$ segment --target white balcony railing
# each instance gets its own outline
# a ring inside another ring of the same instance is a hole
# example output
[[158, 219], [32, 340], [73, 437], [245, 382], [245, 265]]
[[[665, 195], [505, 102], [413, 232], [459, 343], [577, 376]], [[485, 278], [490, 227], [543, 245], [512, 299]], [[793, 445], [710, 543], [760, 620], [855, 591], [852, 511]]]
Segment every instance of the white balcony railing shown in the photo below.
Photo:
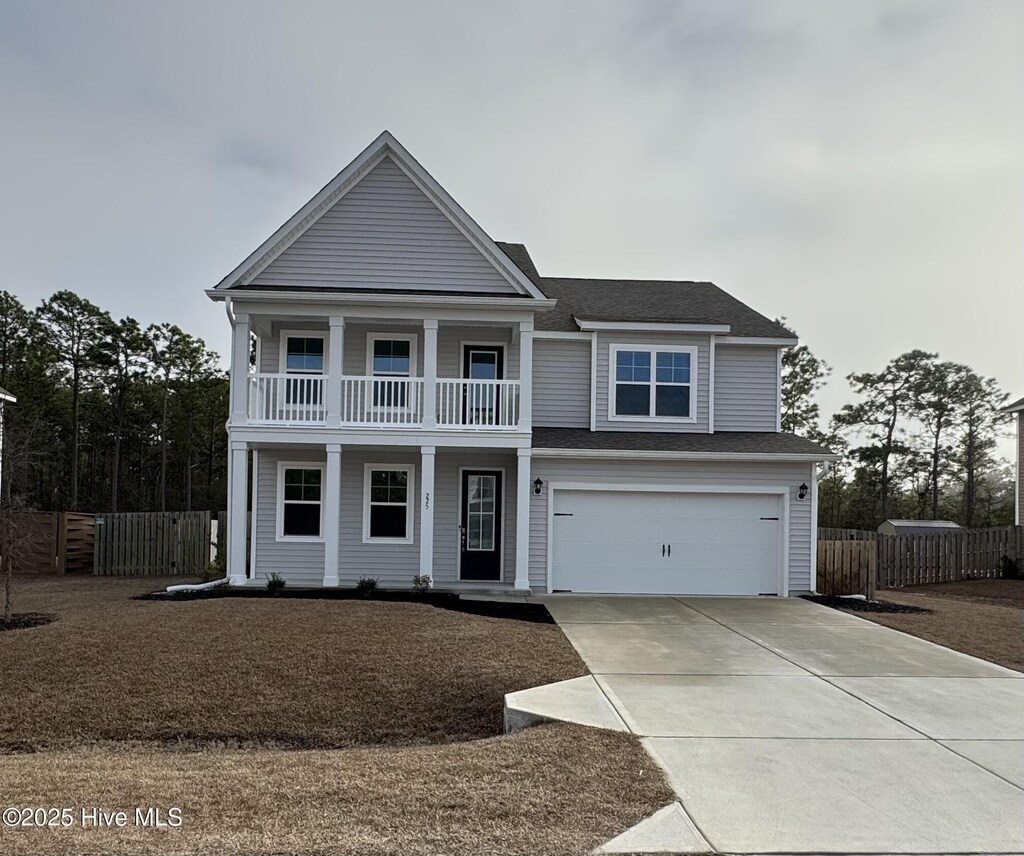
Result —
[[515, 429], [519, 423], [519, 382], [510, 380], [487, 380], [437, 379], [437, 425], [441, 428], [496, 429]]
[[[343, 427], [387, 428], [394, 427], [424, 427], [424, 378], [355, 377], [347, 376], [340, 379], [339, 413], [335, 422], [328, 412], [329, 385], [336, 381], [320, 375], [272, 374], [261, 373], [248, 375], [248, 420], [253, 423], [266, 423], [319, 425], [339, 424]], [[519, 427], [520, 413], [519, 381], [492, 380], [437, 379], [436, 384], [436, 426], [441, 429], [514, 430]]]
[[320, 375], [274, 374], [249, 374], [248, 407], [249, 421], [261, 423], [321, 424], [326, 423], [325, 388], [325, 377]]
[[342, 377], [341, 382], [341, 425], [348, 427], [415, 427], [423, 424], [423, 378], [351, 377]]

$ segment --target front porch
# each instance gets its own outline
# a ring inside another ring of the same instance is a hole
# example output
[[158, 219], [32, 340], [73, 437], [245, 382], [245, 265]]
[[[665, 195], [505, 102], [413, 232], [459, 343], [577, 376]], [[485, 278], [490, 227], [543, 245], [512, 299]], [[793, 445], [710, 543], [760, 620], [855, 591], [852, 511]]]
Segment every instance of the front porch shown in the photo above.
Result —
[[264, 585], [271, 574], [279, 574], [292, 587], [354, 586], [362, 577], [375, 578], [382, 587], [410, 589], [416, 576], [428, 577], [435, 588], [464, 591], [513, 590], [529, 592], [529, 507], [532, 487], [530, 448], [256, 443], [234, 440], [231, 449], [228, 537], [228, 573], [233, 585]]

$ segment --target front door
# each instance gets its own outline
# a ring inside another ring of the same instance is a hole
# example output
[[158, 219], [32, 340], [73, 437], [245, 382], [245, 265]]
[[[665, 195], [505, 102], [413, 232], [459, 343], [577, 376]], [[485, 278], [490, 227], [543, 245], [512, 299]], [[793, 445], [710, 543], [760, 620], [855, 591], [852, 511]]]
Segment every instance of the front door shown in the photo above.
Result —
[[497, 581], [501, 579], [502, 507], [502, 472], [496, 471], [462, 470], [460, 534], [460, 580]]

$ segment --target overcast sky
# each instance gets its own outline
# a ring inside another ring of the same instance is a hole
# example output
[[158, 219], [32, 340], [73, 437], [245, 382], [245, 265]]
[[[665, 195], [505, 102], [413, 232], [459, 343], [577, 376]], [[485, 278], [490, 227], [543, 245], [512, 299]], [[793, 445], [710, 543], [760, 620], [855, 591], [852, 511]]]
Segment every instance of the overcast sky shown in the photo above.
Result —
[[71, 288], [120, 317], [175, 322], [225, 353], [229, 331], [223, 311], [203, 294], [387, 127], [496, 240], [525, 241], [543, 275], [712, 280], [768, 316], [787, 316], [805, 342], [836, 369], [821, 404], [828, 413], [849, 399], [844, 374], [879, 368], [889, 357], [919, 346], [995, 377], [1016, 399], [1024, 388], [1024, 2], [958, 2], [488, 2], [49, 2], [0, 2], [0, 212], [0, 285], [33, 306], [56, 289]]

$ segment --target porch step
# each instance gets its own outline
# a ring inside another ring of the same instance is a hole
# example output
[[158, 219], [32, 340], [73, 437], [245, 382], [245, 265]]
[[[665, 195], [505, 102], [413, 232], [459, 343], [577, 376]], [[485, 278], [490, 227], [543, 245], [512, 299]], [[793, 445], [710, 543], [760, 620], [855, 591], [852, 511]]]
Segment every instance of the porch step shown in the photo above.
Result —
[[591, 674], [581, 677], [506, 694], [504, 704], [504, 731], [509, 733], [546, 722], [561, 721], [618, 731], [629, 731]]

